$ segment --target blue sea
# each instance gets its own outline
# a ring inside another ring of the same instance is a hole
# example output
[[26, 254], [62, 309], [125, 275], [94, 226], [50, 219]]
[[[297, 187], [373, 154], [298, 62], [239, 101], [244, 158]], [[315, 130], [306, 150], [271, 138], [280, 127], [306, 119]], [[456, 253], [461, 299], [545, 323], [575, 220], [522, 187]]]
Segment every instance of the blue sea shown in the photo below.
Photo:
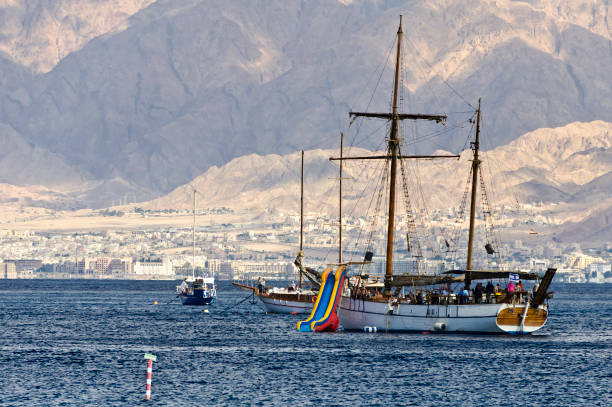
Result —
[[[0, 280], [0, 406], [128, 406], [293, 405], [522, 406], [612, 406], [612, 285], [555, 285], [548, 324], [531, 337], [430, 334], [300, 333], [294, 328], [302, 316], [266, 314], [258, 303], [242, 302], [248, 294], [224, 282], [218, 288], [218, 301], [205, 313], [201, 307], [183, 307], [173, 293], [175, 282], [159, 282], [71, 280]], [[142, 358], [146, 351], [157, 356], [152, 375], [152, 401], [145, 401], [146, 361]]]

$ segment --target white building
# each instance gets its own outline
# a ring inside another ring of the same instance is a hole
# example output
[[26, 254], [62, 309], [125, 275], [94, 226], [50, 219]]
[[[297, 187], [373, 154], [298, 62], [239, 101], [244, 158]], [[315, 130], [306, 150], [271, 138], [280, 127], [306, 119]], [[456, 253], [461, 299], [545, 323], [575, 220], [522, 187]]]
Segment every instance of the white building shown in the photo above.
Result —
[[596, 283], [601, 283], [612, 282], [612, 264], [608, 263], [592, 263], [587, 266], [587, 277], [589, 282]]
[[568, 268], [562, 268], [557, 270], [556, 278], [558, 282], [573, 283], [586, 283], [587, 281], [584, 270]]
[[230, 262], [233, 279], [238, 280], [246, 280], [253, 279], [257, 277], [262, 277], [268, 280], [278, 280], [295, 279], [298, 275], [297, 271], [291, 262], [283, 261], [271, 262], [273, 261], [264, 262], [242, 261], [239, 260]]
[[166, 256], [162, 260], [140, 261], [136, 261], [133, 266], [133, 273], [137, 275], [146, 276], [157, 277], [174, 278], [174, 271], [172, 263]]

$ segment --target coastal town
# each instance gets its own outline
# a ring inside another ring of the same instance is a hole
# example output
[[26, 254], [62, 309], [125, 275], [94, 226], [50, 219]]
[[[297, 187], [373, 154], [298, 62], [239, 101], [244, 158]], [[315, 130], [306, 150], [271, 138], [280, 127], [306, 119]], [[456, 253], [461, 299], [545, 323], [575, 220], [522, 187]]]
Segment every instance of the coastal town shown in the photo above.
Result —
[[[13, 279], [41, 278], [136, 279], [180, 279], [193, 273], [213, 275], [220, 280], [251, 280], [261, 277], [270, 280], [293, 280], [297, 278], [297, 270], [293, 263], [299, 247], [299, 215], [279, 213], [264, 221], [228, 222], [224, 216], [232, 211], [225, 208], [199, 211], [198, 216], [207, 220], [194, 225], [96, 229], [86, 232], [82, 230], [42, 230], [12, 229], [0, 224], [0, 278]], [[503, 239], [495, 253], [489, 256], [485, 250], [476, 251], [475, 263], [481, 268], [499, 267], [510, 270], [528, 270], [543, 272], [549, 267], [557, 268], [557, 281], [569, 283], [612, 283], [612, 243], [605, 243], [600, 247], [583, 247], [579, 244], [548, 239], [540, 241], [535, 230], [553, 220], [541, 217], [520, 219], [515, 217], [500, 223], [496, 232]], [[453, 233], [455, 213], [435, 211], [428, 214], [420, 234], [429, 238], [420, 238], [418, 269], [421, 274], [436, 274], [442, 271], [461, 268], [467, 242], [458, 241], [455, 246], [448, 243]], [[322, 214], [308, 214], [304, 220], [304, 251], [306, 262], [312, 267], [320, 269], [338, 261], [338, 221], [331, 216]], [[345, 261], [361, 261], [365, 252], [364, 235], [369, 233], [369, 219], [348, 216], [343, 218], [343, 252]], [[155, 211], [132, 208], [131, 212], [111, 211], [97, 211], [106, 218], [157, 218], [170, 220], [177, 216], [190, 217], [191, 211]], [[364, 266], [364, 272], [370, 275], [384, 275], [384, 237], [381, 229], [372, 234], [369, 249], [373, 253], [372, 262]], [[399, 251], [393, 267], [400, 273], [409, 272], [417, 263], [405, 242], [398, 242]], [[400, 220], [398, 226], [399, 234], [407, 237], [406, 220]], [[487, 233], [480, 233], [481, 239], [476, 241], [476, 247], [485, 248]], [[485, 229], [482, 221], [478, 227]]]

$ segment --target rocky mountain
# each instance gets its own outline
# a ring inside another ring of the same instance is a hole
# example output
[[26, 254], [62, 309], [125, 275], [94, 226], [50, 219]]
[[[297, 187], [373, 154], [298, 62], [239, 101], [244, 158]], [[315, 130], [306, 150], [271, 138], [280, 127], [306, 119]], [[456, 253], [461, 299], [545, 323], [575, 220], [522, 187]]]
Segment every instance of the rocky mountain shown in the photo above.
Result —
[[[337, 132], [346, 130], [348, 110], [387, 110], [391, 81], [389, 60], [400, 13], [404, 15], [406, 72], [403, 76], [403, 104], [406, 111], [449, 112], [450, 131], [443, 137], [425, 137], [419, 151], [460, 151], [465, 142], [461, 128], [466, 113], [483, 97], [484, 128], [495, 135], [493, 147], [505, 145], [525, 133], [575, 122], [612, 121], [612, 86], [608, 72], [612, 62], [612, 38], [608, 1], [409, 0], [316, 0], [305, 2], [296, 0], [232, 1], [165, 0], [41, 1], [0, 3], [0, 70], [0, 136], [8, 147], [0, 153], [0, 181], [18, 186], [43, 185], [69, 197], [75, 206], [102, 206], [130, 195], [129, 201], [147, 199], [167, 193], [210, 169], [214, 172], [236, 157], [273, 154], [285, 155], [300, 149], [329, 148], [337, 145]], [[566, 181], [545, 175], [548, 184], [537, 178], [523, 189], [533, 196], [563, 194], [577, 194]], [[381, 140], [368, 136], [378, 124], [370, 124], [356, 140], [368, 149], [378, 149]], [[584, 157], [576, 155], [573, 160], [575, 177]], [[592, 152], [602, 167], [607, 157]], [[528, 175], [532, 169], [528, 166], [521, 169]]]
[[557, 234], [557, 238], [567, 242], [596, 242], [594, 243], [609, 242], [612, 240], [612, 204], [606, 207], [596, 211], [587, 217], [576, 222], [571, 221], [562, 226], [560, 233]]
[[[589, 123], [576, 122], [556, 129], [541, 129], [524, 135], [507, 145], [483, 151], [482, 158], [482, 170], [488, 190], [488, 197], [494, 207], [514, 207], [518, 204], [529, 204], [539, 207], [538, 214], [554, 218], [559, 226], [556, 231], [570, 241], [572, 230], [587, 239], [585, 230], [589, 230], [594, 237], [612, 240], [612, 235], [608, 227], [612, 208], [612, 191], [609, 187], [612, 177], [612, 123], [597, 121]], [[181, 186], [169, 194], [143, 205], [151, 209], [190, 209], [193, 189], [197, 191], [198, 208], [226, 207], [239, 211], [248, 211], [253, 216], [299, 213], [300, 152], [285, 155], [251, 155], [238, 158], [221, 167], [213, 167], [187, 185]], [[471, 151], [466, 149], [458, 159], [412, 162], [405, 168], [407, 183], [414, 207], [419, 209], [426, 205], [429, 210], [458, 208], [469, 174]], [[329, 162], [329, 157], [338, 155], [338, 150], [312, 150], [305, 152], [305, 211], [315, 213], [326, 213], [335, 217], [338, 201], [338, 166]], [[348, 180], [344, 183], [343, 204], [346, 215], [371, 214], [374, 207], [372, 196], [376, 196], [376, 183], [373, 179], [381, 170], [380, 165], [348, 160], [343, 170]], [[344, 154], [362, 156], [374, 153], [360, 148], [350, 148]]]
[[67, 55], [79, 50], [91, 40], [102, 35], [119, 32], [128, 27], [128, 20], [132, 15], [154, 2], [154, 0], [72, 0], [50, 1], [43, 0], [13, 1], [8, 0], [0, 2], [0, 51], [6, 54], [11, 60], [35, 73], [45, 73], [50, 71]]

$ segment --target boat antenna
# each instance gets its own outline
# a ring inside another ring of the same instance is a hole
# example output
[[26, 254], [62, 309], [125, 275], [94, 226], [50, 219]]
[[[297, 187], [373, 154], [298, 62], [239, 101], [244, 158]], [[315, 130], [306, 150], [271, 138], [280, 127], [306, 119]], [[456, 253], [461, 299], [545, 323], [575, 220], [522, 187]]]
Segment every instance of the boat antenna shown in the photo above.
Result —
[[192, 277], [195, 281], [195, 219], [196, 197], [196, 189], [192, 187], [193, 189], [193, 214], [192, 235], [193, 247], [192, 258]]
[[473, 269], [472, 262], [473, 252], [474, 234], [475, 211], [477, 196], [478, 170], [481, 162], [479, 159], [479, 143], [480, 129], [481, 107], [481, 100], [479, 97], [476, 122], [475, 141], [471, 145], [473, 151], [472, 172], [472, 183], [470, 209], [468, 246], [467, 261], [465, 279], [465, 288], [470, 289], [471, 280], [469, 271]]
[[[300, 207], [300, 242], [299, 251], [301, 255], [303, 252], [303, 205], [304, 197], [303, 193], [304, 189], [304, 149], [301, 152], [301, 172]], [[299, 276], [299, 286], [301, 290], [303, 281], [302, 273], [300, 269]]]
[[340, 149], [340, 153], [339, 176], [339, 246], [338, 263], [342, 264], [343, 260], [342, 251], [342, 188], [343, 166], [343, 147], [344, 135], [341, 131]]

